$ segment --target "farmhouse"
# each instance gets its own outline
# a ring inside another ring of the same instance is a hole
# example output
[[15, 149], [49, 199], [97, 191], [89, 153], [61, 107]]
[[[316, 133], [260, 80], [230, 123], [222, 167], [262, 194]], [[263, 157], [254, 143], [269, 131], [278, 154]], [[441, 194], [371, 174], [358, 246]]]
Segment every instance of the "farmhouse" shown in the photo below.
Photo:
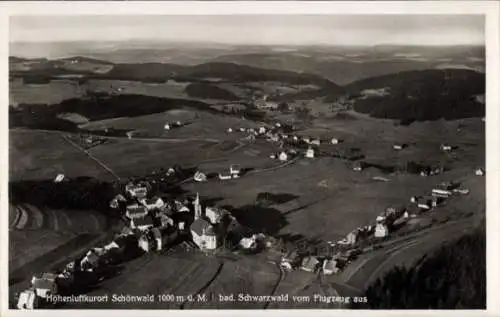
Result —
[[378, 238], [383, 238], [388, 236], [389, 235], [389, 231], [387, 225], [386, 225], [382, 223], [378, 223], [375, 228], [375, 231], [374, 236]]
[[448, 144], [441, 144], [440, 148], [443, 152], [444, 151], [448, 152], [452, 150], [452, 146]]
[[346, 236], [346, 240], [347, 244], [353, 245], [356, 244], [356, 243], [358, 239], [358, 230], [355, 230], [351, 232]]
[[417, 200], [417, 207], [421, 209], [422, 210], [430, 210], [432, 207], [432, 199], [431, 199], [428, 197], [423, 197]]
[[331, 144], [335, 144], [334, 145], [342, 143], [342, 140], [341, 140], [337, 138], [332, 138], [331, 140]]
[[282, 152], [278, 155], [280, 156], [278, 157], [280, 161], [287, 161], [288, 159], [288, 154], [286, 152]]
[[301, 269], [308, 272], [316, 272], [317, 269], [320, 264], [320, 261], [314, 256], [306, 256], [302, 261], [301, 265]]
[[361, 171], [363, 170], [363, 166], [362, 162], [358, 161], [355, 161], [353, 164], [353, 171]]
[[394, 150], [402, 150], [406, 148], [408, 146], [405, 144], [401, 144], [397, 143], [399, 144], [394, 144], [393, 147]]
[[448, 197], [452, 195], [452, 190], [442, 186], [437, 186], [436, 188], [432, 189], [432, 195], [435, 196], [439, 196], [447, 198]]
[[206, 174], [199, 171], [196, 171], [193, 177], [194, 180], [198, 182], [202, 182], [207, 181], [207, 176]]
[[322, 267], [322, 271], [324, 275], [328, 275], [337, 274], [340, 270], [338, 266], [337, 265], [337, 260], [333, 259], [328, 259], [324, 261]]
[[239, 245], [242, 249], [248, 250], [252, 250], [256, 249], [257, 245], [256, 236], [254, 235], [251, 237], [244, 237], [240, 240]]
[[321, 142], [319, 139], [315, 139], [311, 141], [310, 144], [313, 145], [319, 146]]
[[17, 305], [18, 310], [19, 309], [29, 309], [29, 310], [33, 309], [38, 308], [39, 304], [39, 300], [37, 296], [36, 291], [32, 289], [28, 289], [20, 293]]
[[232, 175], [222, 174], [218, 173], [220, 174], [218, 176], [220, 180], [227, 180], [232, 179]]
[[478, 168], [477, 170], [476, 168], [475, 175], [478, 176], [484, 176], [485, 174], [485, 170], [482, 168]]
[[54, 180], [55, 183], [59, 183], [63, 181], [65, 179], [65, 175], [63, 174], [58, 174]]
[[154, 221], [152, 217], [153, 216], [147, 215], [141, 218], [136, 218], [132, 219], [130, 223], [130, 227], [133, 229], [137, 229], [141, 231], [145, 231], [153, 227], [154, 225]]
[[237, 165], [231, 165], [230, 168], [230, 173], [232, 176], [237, 175], [239, 175], [241, 171], [239, 166]]
[[146, 206], [143, 206], [136, 204], [132, 205], [127, 206], [126, 211], [126, 217], [132, 220], [133, 219], [141, 218], [145, 217], [148, 213], [148, 210]]
[[308, 148], [305, 154], [305, 157], [308, 158], [314, 158], [315, 156], [315, 154], [314, 149], [310, 148]]

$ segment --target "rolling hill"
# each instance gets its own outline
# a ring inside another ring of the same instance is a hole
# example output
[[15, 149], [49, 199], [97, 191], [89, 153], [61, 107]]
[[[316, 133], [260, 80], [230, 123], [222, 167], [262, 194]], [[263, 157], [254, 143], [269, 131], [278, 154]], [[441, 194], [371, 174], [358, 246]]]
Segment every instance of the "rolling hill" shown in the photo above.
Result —
[[471, 117], [480, 117], [485, 115], [485, 105], [477, 97], [485, 94], [485, 74], [469, 70], [451, 69], [437, 70], [411, 71], [375, 77], [355, 82], [344, 87], [350, 101], [357, 112], [365, 113], [377, 118], [399, 119], [406, 122], [445, 119], [453, 119]]

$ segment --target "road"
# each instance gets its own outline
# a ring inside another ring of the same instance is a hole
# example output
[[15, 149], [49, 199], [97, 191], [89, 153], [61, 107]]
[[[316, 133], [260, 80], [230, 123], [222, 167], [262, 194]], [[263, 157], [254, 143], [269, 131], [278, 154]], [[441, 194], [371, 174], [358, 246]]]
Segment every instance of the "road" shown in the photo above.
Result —
[[362, 290], [366, 288], [373, 281], [395, 266], [402, 264], [408, 264], [418, 259], [427, 252], [438, 247], [447, 241], [457, 238], [473, 228], [474, 224], [468, 218], [456, 221], [451, 221], [442, 225], [438, 225], [407, 236], [394, 239], [385, 243], [384, 248], [360, 257], [360, 258], [345, 269], [340, 275], [341, 283], [338, 284]]
[[120, 180], [120, 177], [107, 165], [101, 160], [96, 157], [89, 151], [83, 148], [77, 144], [65, 135], [61, 133], [60, 132], [60, 136], [66, 141], [70, 144], [77, 149], [81, 151], [86, 155], [93, 160], [99, 165], [114, 176], [117, 180]]

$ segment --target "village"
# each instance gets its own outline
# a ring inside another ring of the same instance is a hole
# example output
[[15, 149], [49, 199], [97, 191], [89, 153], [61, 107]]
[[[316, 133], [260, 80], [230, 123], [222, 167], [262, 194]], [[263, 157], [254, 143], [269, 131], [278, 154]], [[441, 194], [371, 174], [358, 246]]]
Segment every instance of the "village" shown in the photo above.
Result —
[[[187, 250], [198, 250], [208, 256], [214, 256], [221, 252], [238, 252], [250, 256], [255, 253], [277, 251], [280, 255], [279, 267], [287, 271], [299, 270], [322, 275], [335, 275], [342, 271], [361, 254], [380, 248], [407, 222], [420, 215], [439, 210], [447, 201], [469, 193], [469, 189], [461, 187], [460, 183], [452, 181], [438, 183], [426, 193], [417, 193], [408, 199], [408, 204], [387, 207], [372, 222], [354, 229], [346, 234], [345, 238], [337, 241], [325, 241], [329, 248], [316, 253], [307, 248], [283, 246], [273, 237], [261, 232], [256, 232], [240, 224], [230, 211], [203, 200], [198, 193], [189, 193], [181, 198], [176, 194], [167, 195], [173, 186], [162, 186], [166, 183], [179, 185], [186, 182], [235, 181], [255, 171], [250, 168], [241, 168], [239, 164], [231, 164], [227, 171], [212, 171], [194, 170], [188, 175], [179, 167], [161, 169], [148, 176], [137, 179], [131, 179], [121, 185], [121, 192], [109, 202], [109, 207], [120, 214], [125, 225], [112, 241], [92, 248], [80, 257], [72, 260], [61, 270], [54, 272], [43, 272], [32, 277], [29, 288], [18, 295], [17, 309], [30, 309], [51, 307], [50, 297], [56, 295], [78, 295], [91, 285], [112, 277], [111, 271], [117, 264], [149, 252], [163, 252], [180, 244]], [[269, 159], [278, 161], [282, 164], [290, 164], [300, 159], [311, 160], [323, 156], [346, 160], [353, 172], [362, 172], [368, 165], [360, 160], [365, 157], [357, 150], [327, 152], [321, 150], [323, 144], [336, 145], [344, 143], [342, 139], [334, 137], [322, 139], [298, 135], [292, 126], [277, 122], [256, 128], [228, 128], [225, 133], [232, 134], [239, 133], [243, 134], [241, 139], [250, 142], [260, 139], [275, 144], [276, 152], [269, 155]], [[443, 173], [443, 166], [406, 165], [403, 171], [418, 174], [424, 177]], [[84, 142], [91, 146], [95, 143], [105, 142], [105, 138], [88, 136]], [[183, 127], [181, 122], [165, 123], [164, 129], [168, 131], [173, 127]], [[393, 145], [393, 151], [404, 151], [409, 145], [400, 143]], [[443, 143], [439, 150], [450, 153], [455, 147]], [[474, 172], [476, 176], [485, 176], [484, 168], [479, 167]], [[59, 173], [53, 183], [65, 182], [65, 176]], [[127, 137], [134, 138], [130, 132]]]

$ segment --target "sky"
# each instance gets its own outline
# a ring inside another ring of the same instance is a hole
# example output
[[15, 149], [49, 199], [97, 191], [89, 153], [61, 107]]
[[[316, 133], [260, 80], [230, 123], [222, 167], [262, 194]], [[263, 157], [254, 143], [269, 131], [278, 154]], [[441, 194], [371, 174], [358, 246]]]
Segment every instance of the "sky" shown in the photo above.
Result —
[[485, 35], [484, 16], [478, 15], [267, 15], [181, 16], [177, 15], [165, 16], [104, 16], [93, 15], [89, 16], [14, 16], [10, 18], [9, 29], [10, 42], [53, 42], [76, 41], [119, 41], [150, 40], [168, 42], [209, 42], [225, 44], [296, 45], [372, 45], [388, 44], [411, 45], [454, 45], [483, 44]]

